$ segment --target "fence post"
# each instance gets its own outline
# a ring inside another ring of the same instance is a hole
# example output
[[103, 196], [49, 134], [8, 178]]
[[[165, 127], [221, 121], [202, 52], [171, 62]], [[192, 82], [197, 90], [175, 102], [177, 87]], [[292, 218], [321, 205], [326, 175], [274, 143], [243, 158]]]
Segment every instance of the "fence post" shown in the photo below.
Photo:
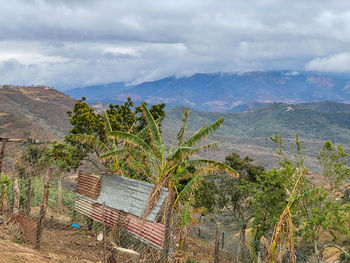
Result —
[[161, 263], [167, 263], [168, 261], [169, 252], [170, 248], [171, 226], [171, 220], [173, 207], [175, 200], [175, 193], [171, 192], [170, 192], [168, 196], [168, 200], [166, 209], [165, 218], [165, 229], [164, 238], [163, 249], [161, 253], [160, 260]]
[[222, 244], [222, 249], [224, 249], [224, 232], [222, 232], [222, 236], [221, 240]]
[[19, 176], [14, 173], [13, 174], [13, 178], [12, 176], [13, 182], [14, 197], [13, 214], [19, 214], [19, 210], [20, 196], [19, 182], [18, 177]]
[[104, 259], [104, 263], [106, 263], [106, 238], [105, 223], [105, 202], [103, 202], [102, 211], [102, 216], [103, 232], [103, 249]]
[[43, 225], [45, 218], [47, 208], [48, 204], [49, 191], [50, 185], [50, 180], [51, 172], [49, 171], [46, 176], [44, 180], [44, 194], [40, 210], [39, 219], [37, 226], [36, 246], [35, 248], [39, 250], [40, 250], [42, 234], [43, 229]]
[[216, 224], [215, 244], [214, 255], [214, 263], [219, 263], [219, 254], [220, 238], [220, 224], [218, 221]]
[[30, 215], [31, 211], [31, 189], [32, 179], [30, 174], [27, 174], [27, 185], [26, 198], [27, 196], [26, 205], [26, 214], [29, 215]]
[[8, 141], [8, 139], [4, 138], [0, 138], [1, 143], [2, 141], [0, 148], [0, 175], [2, 171], [2, 169], [4, 156], [5, 154], [5, 150], [6, 144]]

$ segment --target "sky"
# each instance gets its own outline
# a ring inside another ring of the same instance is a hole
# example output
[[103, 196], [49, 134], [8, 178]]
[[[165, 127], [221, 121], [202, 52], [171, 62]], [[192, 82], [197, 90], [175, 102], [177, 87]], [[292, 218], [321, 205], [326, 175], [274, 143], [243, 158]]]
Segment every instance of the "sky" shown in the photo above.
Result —
[[45, 0], [0, 0], [0, 84], [32, 85], [41, 84], [63, 90], [90, 85], [120, 81], [132, 83], [155, 80], [172, 75], [180, 76], [189, 75], [198, 72], [241, 72], [263, 70], [305, 70], [327, 72], [350, 72], [350, 0], [171, 0]]

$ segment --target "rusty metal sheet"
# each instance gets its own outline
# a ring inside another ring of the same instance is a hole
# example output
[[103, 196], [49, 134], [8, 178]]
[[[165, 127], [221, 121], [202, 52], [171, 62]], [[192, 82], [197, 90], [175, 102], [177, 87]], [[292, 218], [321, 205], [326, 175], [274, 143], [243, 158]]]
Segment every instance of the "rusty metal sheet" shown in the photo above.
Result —
[[[144, 221], [136, 216], [120, 211], [105, 206], [104, 211], [104, 221], [106, 225], [112, 226], [118, 224], [141, 241], [155, 248], [160, 250], [163, 248], [164, 236], [164, 225], [159, 223], [153, 222]], [[103, 205], [94, 202], [91, 218], [94, 220], [102, 223], [102, 215]]]
[[89, 173], [84, 172], [82, 171], [78, 171], [77, 190], [78, 193], [85, 196], [90, 198], [95, 199], [99, 196], [101, 187], [101, 178], [100, 176]]
[[[154, 185], [144, 182], [137, 180], [115, 175], [104, 173], [102, 176], [102, 182], [100, 194], [95, 203], [105, 204], [107, 206], [113, 208], [117, 210], [125, 212], [140, 218], [142, 217], [149, 197], [151, 192]], [[151, 212], [148, 216], [146, 220], [149, 221], [155, 221], [157, 216], [161, 210], [165, 202], [168, 192], [168, 188], [162, 188], [161, 193], [156, 204]]]

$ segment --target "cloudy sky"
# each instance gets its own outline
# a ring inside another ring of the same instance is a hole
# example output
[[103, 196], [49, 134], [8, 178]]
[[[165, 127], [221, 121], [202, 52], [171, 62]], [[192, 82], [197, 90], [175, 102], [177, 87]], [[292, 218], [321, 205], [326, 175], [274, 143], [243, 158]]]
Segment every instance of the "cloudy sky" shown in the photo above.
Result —
[[171, 0], [99, 0], [0, 0], [0, 84], [44, 84], [64, 90], [74, 87], [117, 81], [138, 82], [157, 79], [171, 75], [187, 75], [197, 72], [240, 72], [256, 70], [276, 70], [281, 69], [344, 72], [350, 72], [350, 0], [344, 0]]

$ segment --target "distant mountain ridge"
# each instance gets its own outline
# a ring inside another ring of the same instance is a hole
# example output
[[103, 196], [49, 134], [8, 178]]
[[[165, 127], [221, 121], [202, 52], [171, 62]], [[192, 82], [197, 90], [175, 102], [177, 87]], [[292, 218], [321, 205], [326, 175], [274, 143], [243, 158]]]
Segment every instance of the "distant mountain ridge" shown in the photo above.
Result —
[[[131, 97], [135, 102], [146, 101], [149, 103], [156, 103], [165, 102], [168, 108], [179, 105], [207, 111], [222, 112], [230, 111], [234, 112], [249, 109], [252, 104], [262, 105], [278, 102], [292, 103], [315, 102], [329, 100], [346, 103], [350, 103], [350, 75], [346, 74], [318, 73], [314, 72], [271, 71], [273, 72], [224, 73], [214, 73], [206, 74], [198, 73], [188, 77], [169, 77], [154, 81], [141, 83], [136, 85], [127, 85], [121, 82], [102, 85], [98, 85], [75, 89], [65, 92], [69, 95], [75, 98], [86, 96], [89, 102], [116, 103], [124, 101], [127, 97]], [[241, 108], [235, 110], [236, 106]]]
[[[251, 156], [259, 163], [271, 168], [273, 165], [277, 165], [277, 160], [273, 150], [276, 146], [270, 141], [269, 137], [274, 135], [276, 131], [283, 137], [285, 144], [285, 150], [291, 154], [289, 144], [294, 141], [297, 132], [306, 148], [302, 150], [306, 157], [307, 166], [313, 171], [319, 171], [320, 167], [316, 156], [327, 139], [342, 144], [348, 152], [350, 149], [350, 104], [345, 104], [331, 101], [319, 102], [296, 104], [276, 103], [242, 112], [234, 113], [222, 113], [191, 110], [188, 125], [189, 134], [198, 129], [205, 124], [209, 124], [221, 116], [224, 116], [224, 122], [220, 128], [216, 131], [212, 139], [220, 142], [218, 152], [214, 153], [216, 159], [223, 160], [226, 155], [234, 151], [238, 152], [243, 155], [247, 155]], [[166, 112], [166, 117], [162, 124], [162, 128], [165, 138], [173, 144], [176, 143], [176, 135], [182, 122], [182, 107], [174, 107]]]

